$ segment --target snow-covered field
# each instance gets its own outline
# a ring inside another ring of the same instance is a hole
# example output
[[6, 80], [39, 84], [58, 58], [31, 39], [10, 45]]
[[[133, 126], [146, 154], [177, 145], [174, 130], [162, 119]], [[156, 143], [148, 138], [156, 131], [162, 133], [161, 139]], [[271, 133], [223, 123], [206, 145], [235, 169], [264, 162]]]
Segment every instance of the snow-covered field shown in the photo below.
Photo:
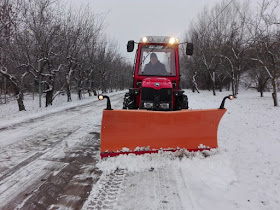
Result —
[[[265, 93], [265, 97], [261, 98], [257, 92], [247, 91], [242, 91], [236, 100], [226, 102], [225, 106], [228, 110], [222, 119], [219, 127], [218, 136], [219, 149], [211, 151], [208, 155], [197, 153], [188, 153], [184, 155], [173, 153], [167, 153], [138, 156], [132, 155], [100, 160], [98, 152], [94, 156], [98, 159], [97, 164], [92, 166], [103, 172], [92, 185], [83, 209], [245, 209], [280, 209], [280, 131], [280, 107], [273, 107], [271, 93]], [[16, 104], [0, 105], [0, 144], [1, 148], [0, 163], [0, 208], [10, 202], [18, 202], [17, 207], [22, 208], [27, 199], [19, 202], [15, 194], [28, 189], [28, 179], [32, 180], [37, 176], [42, 176], [50, 165], [47, 158], [59, 156], [63, 158], [66, 154], [65, 150], [73, 148], [94, 130], [98, 133], [104, 102], [96, 102], [96, 98], [88, 98], [70, 103], [64, 102], [65, 97], [55, 101], [53, 107], [37, 109], [38, 101], [25, 101], [27, 112], [18, 112]], [[222, 97], [230, 93], [228, 92], [217, 93], [216, 97], [207, 91], [203, 91], [199, 94], [186, 90], [189, 100], [190, 108], [195, 109], [219, 107]], [[39, 162], [34, 162], [24, 165], [19, 174], [31, 174], [22, 182], [4, 171], [14, 168], [28, 158], [35, 154], [27, 149], [30, 142], [38, 144], [39, 151], [43, 153]], [[111, 93], [113, 108], [121, 108], [123, 94]], [[54, 139], [54, 135], [58, 139], [62, 138], [62, 144], [48, 148], [46, 141], [42, 139], [49, 137]], [[59, 165], [52, 165], [52, 172], [53, 176], [59, 173], [64, 163]], [[56, 204], [48, 207], [48, 209], [62, 209], [66, 206]], [[46, 129], [54, 131], [44, 137]], [[96, 173], [90, 173], [86, 175], [96, 178]], [[69, 129], [74, 130], [72, 134], [66, 135]], [[36, 138], [41, 139], [44, 143], [36, 142]], [[89, 168], [89, 164], [82, 167]]]

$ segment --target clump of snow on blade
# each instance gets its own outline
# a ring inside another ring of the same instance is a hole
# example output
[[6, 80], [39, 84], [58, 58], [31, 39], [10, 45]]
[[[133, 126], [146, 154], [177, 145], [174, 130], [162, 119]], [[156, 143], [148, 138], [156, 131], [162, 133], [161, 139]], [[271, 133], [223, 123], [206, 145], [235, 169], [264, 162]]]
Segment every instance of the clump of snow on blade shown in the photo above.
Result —
[[197, 147], [200, 149], [209, 149], [211, 147], [201, 144]]
[[130, 152], [131, 150], [129, 148], [123, 147], [121, 151], [122, 152]]
[[219, 149], [215, 149], [193, 152], [191, 152], [185, 149], [182, 149], [175, 152], [163, 151], [161, 150], [157, 153], [139, 155], [131, 154], [125, 155], [121, 155], [114, 157], [105, 158], [100, 161], [96, 166], [101, 170], [107, 173], [113, 172], [118, 169], [124, 169], [130, 172], [138, 172], [148, 170], [152, 168], [156, 169], [168, 166], [168, 165], [172, 165], [178, 162], [179, 163], [184, 159], [205, 159], [205, 158], [219, 153]]
[[191, 152], [185, 149], [181, 149], [175, 152], [174, 153], [175, 157], [183, 158], [184, 157], [192, 159], [194, 157], [201, 158], [205, 158], [218, 153], [219, 151], [219, 149], [215, 149], [205, 150], [195, 152]]
[[139, 146], [135, 148], [134, 151], [150, 151], [150, 146], [143, 147], [139, 147]]

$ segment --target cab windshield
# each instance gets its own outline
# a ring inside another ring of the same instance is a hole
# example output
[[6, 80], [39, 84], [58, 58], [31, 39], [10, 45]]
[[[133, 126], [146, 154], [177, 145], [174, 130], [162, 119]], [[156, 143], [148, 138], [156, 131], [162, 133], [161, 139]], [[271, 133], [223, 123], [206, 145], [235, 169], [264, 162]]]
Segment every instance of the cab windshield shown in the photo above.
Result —
[[143, 45], [141, 51], [140, 63], [138, 75], [160, 76], [176, 76], [175, 59], [175, 52], [174, 47], [172, 47], [168, 45]]

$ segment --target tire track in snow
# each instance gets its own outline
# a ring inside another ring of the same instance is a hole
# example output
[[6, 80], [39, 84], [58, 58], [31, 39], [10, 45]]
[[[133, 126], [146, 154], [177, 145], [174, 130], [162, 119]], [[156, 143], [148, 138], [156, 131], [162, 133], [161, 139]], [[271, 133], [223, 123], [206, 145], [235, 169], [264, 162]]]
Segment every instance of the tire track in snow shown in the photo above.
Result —
[[176, 182], [174, 178], [174, 168], [172, 167], [170, 168], [161, 168], [157, 171], [155, 172], [157, 176], [156, 192], [159, 196], [159, 203], [157, 209], [163, 209], [161, 210], [172, 209], [179, 209], [183, 210], [183, 208], [181, 204], [180, 198], [177, 192]]
[[183, 173], [180, 167], [178, 170], [177, 168], [175, 175], [176, 175], [177, 185], [178, 191], [177, 191], [179, 194], [182, 206], [187, 207], [187, 209], [196, 209], [195, 207], [194, 200], [191, 198], [193, 197], [191, 191], [190, 191], [191, 189], [185, 181]]
[[94, 210], [97, 209], [97, 210], [108, 209], [115, 209], [116, 204], [118, 196], [120, 192], [122, 183], [124, 182], [125, 178], [126, 175], [124, 170], [116, 170], [115, 172], [108, 174], [103, 174], [97, 186], [98, 188], [97, 192], [95, 192], [95, 194], [91, 196], [90, 200], [87, 201], [87, 206], [82, 209]]
[[[163, 210], [174, 209], [183, 210], [182, 199], [178, 193], [178, 184], [176, 180], [173, 167], [166, 168], [161, 168], [153, 170], [153, 169], [140, 172], [127, 172], [123, 168], [111, 173], [105, 173], [105, 171], [92, 191], [88, 201], [84, 204], [83, 210], [104, 209], [132, 209], [130, 210], [139, 209], [153, 210], [156, 209]], [[174, 171], [178, 174], [178, 169]]]
[[76, 126], [70, 128], [56, 129], [50, 133], [48, 132], [37, 134], [15, 144], [6, 146], [6, 147], [0, 149], [1, 155], [0, 153], [0, 158], [1, 162], [5, 161], [6, 166], [8, 169], [3, 171], [0, 167], [0, 174], [2, 174], [0, 181], [4, 179], [21, 168], [27, 165], [31, 162], [35, 160], [46, 153], [46, 152], [55, 147], [59, 144], [66, 138], [75, 132], [81, 127]]
[[[2, 176], [0, 178], [0, 182], [10, 176], [17, 171], [23, 167], [27, 165], [33, 161], [37, 159], [47, 152], [50, 149], [55, 147], [57, 145], [63, 141], [63, 138], [61, 138], [57, 141], [55, 141], [50, 144], [47, 148], [48, 150], [43, 151], [41, 152], [37, 152], [13, 167], [4, 172]], [[70, 132], [67, 132], [65, 136], [65, 133], [62, 133], [62, 136], [65, 138], [69, 136], [77, 130], [78, 130], [78, 128]], [[50, 135], [49, 137], [51, 137]]]
[[[101, 173], [100, 171], [96, 169], [95, 165], [98, 160], [97, 156], [97, 152], [99, 148], [99, 143], [94, 143], [99, 136], [93, 132], [83, 137], [81, 144], [69, 149], [64, 156], [52, 158], [49, 158], [53, 156], [48, 154], [58, 153], [63, 148], [59, 147], [51, 150], [44, 155], [18, 170], [2, 182], [3, 186], [0, 186], [0, 209], [8, 209], [50, 209], [64, 208], [73, 209], [80, 209], [87, 197], [88, 193], [91, 189], [93, 184], [98, 180]], [[78, 131], [75, 135], [79, 135]]]

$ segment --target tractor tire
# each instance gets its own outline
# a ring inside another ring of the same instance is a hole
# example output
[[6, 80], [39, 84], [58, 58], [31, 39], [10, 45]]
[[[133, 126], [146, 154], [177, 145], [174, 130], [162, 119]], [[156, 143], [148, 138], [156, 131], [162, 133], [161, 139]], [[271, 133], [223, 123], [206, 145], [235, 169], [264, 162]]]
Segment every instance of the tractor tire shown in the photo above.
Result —
[[130, 94], [131, 93], [125, 93], [123, 104], [123, 109], [136, 109], [136, 100], [135, 96]]
[[190, 108], [188, 106], [188, 97], [185, 95], [180, 95], [182, 96], [178, 96], [176, 99], [176, 103], [175, 110], [179, 110], [186, 109]]
[[181, 108], [182, 109], [188, 109], [189, 108], [188, 105], [188, 97], [186, 95], [182, 95]]

